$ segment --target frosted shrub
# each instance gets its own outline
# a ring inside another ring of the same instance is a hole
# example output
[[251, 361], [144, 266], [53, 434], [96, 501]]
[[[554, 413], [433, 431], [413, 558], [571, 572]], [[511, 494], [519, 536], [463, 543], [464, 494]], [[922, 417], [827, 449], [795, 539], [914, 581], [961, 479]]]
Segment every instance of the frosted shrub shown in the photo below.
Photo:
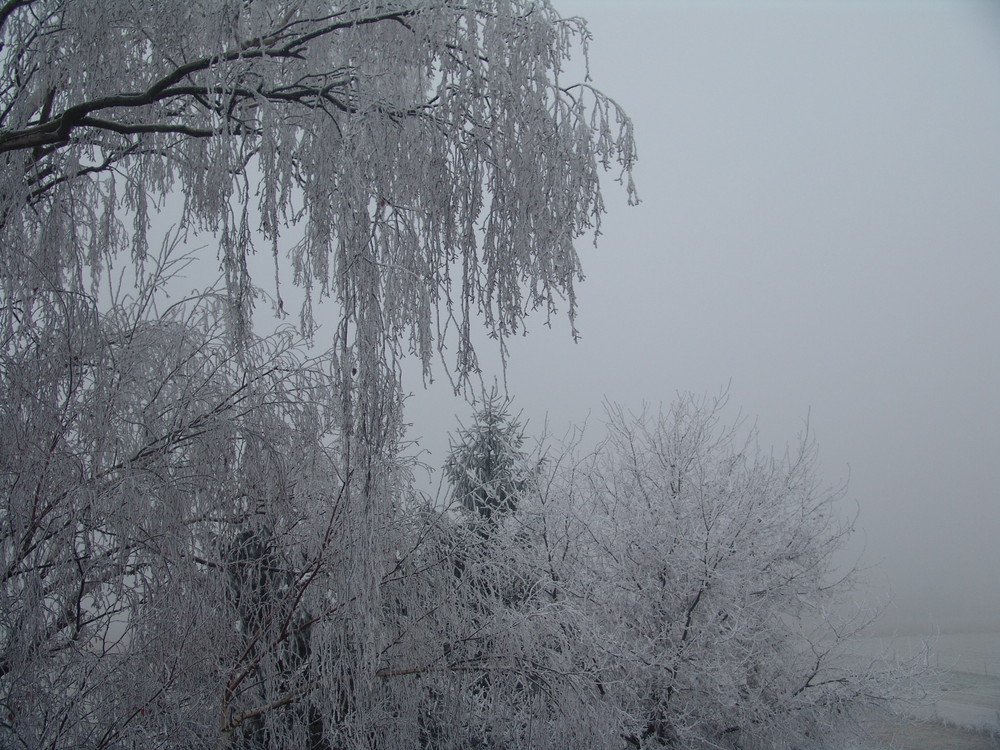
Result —
[[720, 423], [721, 403], [683, 397], [664, 412], [634, 415], [609, 406], [606, 438], [588, 457], [561, 460], [535, 510], [539, 541], [559, 593], [581, 611], [578, 620], [599, 631], [593, 656], [605, 695], [627, 715], [621, 734], [626, 746], [693, 748], [839, 748], [868, 712], [882, 710], [912, 689], [909, 668], [856, 659], [851, 653], [851, 640], [874, 620], [875, 613], [852, 602], [852, 588], [859, 580], [857, 570], [838, 570], [836, 555], [853, 529], [838, 516], [837, 493], [818, 485], [813, 444], [807, 436], [783, 457], [760, 453], [753, 435]]

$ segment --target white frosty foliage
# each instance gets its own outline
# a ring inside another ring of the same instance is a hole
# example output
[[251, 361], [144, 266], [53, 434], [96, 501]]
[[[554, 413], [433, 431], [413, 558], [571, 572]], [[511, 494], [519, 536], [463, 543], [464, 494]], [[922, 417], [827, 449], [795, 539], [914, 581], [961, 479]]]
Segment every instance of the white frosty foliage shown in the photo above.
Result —
[[[459, 342], [455, 366], [460, 377], [477, 367], [468, 337], [470, 318], [480, 311], [496, 334], [515, 332], [525, 311], [565, 296], [574, 315], [573, 283], [581, 273], [572, 241], [598, 223], [602, 209], [597, 173], [618, 163], [627, 182], [635, 155], [630, 123], [614, 103], [585, 84], [567, 85], [560, 80], [561, 65], [586, 31], [579, 19], [562, 20], [547, 2], [500, 0], [330, 3], [313, 1], [161, 3], [14, 1], [0, 11], [3, 71], [0, 81], [0, 151], [4, 165], [0, 202], [5, 298], [22, 300], [33, 287], [67, 284], [78, 290], [120, 251], [141, 265], [148, 249], [148, 216], [171, 190], [183, 195], [182, 227], [216, 233], [236, 330], [245, 332], [254, 293], [246, 262], [256, 235], [279, 257], [283, 229], [301, 224], [303, 238], [291, 251], [292, 281], [307, 292], [301, 325], [311, 331], [313, 297], [329, 295], [339, 302], [363, 360], [395, 354], [406, 340], [428, 367], [436, 340], [453, 327]], [[135, 218], [128, 232], [114, 220], [123, 207]]]
[[[378, 706], [371, 704], [379, 636], [368, 574], [386, 557], [385, 542], [372, 543], [369, 515], [346, 499], [348, 467], [338, 441], [343, 420], [335, 375], [325, 359], [307, 359], [290, 333], [246, 338], [237, 358], [219, 317], [220, 295], [207, 293], [166, 306], [157, 286], [143, 286], [136, 298], [117, 298], [110, 313], [96, 313], [91, 299], [73, 291], [38, 293], [33, 301], [37, 325], [2, 339], [0, 479], [4, 500], [0, 537], [0, 745], [61, 748], [296, 747], [363, 746]], [[383, 475], [382, 485], [399, 494], [399, 474]]]
[[[423, 551], [423, 528], [404, 513], [406, 478], [397, 456], [402, 428], [398, 360], [409, 350], [419, 355], [427, 376], [434, 351], [456, 344], [451, 370], [461, 382], [478, 367], [469, 332], [476, 315], [500, 338], [516, 331], [529, 310], [565, 299], [572, 319], [580, 267], [572, 242], [601, 220], [598, 172], [616, 165], [631, 198], [632, 126], [617, 105], [586, 84], [564, 84], [560, 67], [587, 33], [581, 21], [561, 19], [547, 2], [520, 0], [409, 0], [405, 2], [12, 0], [0, 5], [0, 329], [3, 340], [3, 525], [0, 548], [5, 600], [0, 612], [0, 720], [6, 739], [31, 747], [402, 747], [401, 707], [428, 696], [422, 687], [411, 694], [390, 659], [411, 637], [380, 596]], [[252, 330], [251, 312], [263, 281], [250, 275], [256, 250], [273, 254], [276, 308], [283, 313], [282, 285], [291, 282], [304, 296], [299, 331], [312, 335], [315, 302], [328, 296], [337, 315], [328, 356], [308, 361], [285, 334], [262, 340]], [[169, 308], [153, 221], [168, 201], [180, 203], [175, 238], [212, 237], [224, 288]], [[472, 692], [475, 716], [503, 725], [486, 692]], [[127, 300], [110, 283], [124, 265], [138, 292]], [[503, 609], [490, 622], [518, 619]], [[390, 564], [389, 550], [411, 550]]]
[[444, 474], [451, 486], [454, 498], [465, 507], [476, 521], [489, 525], [497, 523], [516, 508], [519, 498], [529, 493], [541, 465], [532, 463], [523, 447], [525, 440], [524, 429], [519, 420], [509, 414], [510, 400], [501, 398], [495, 390], [482, 399], [470, 428], [462, 427], [451, 440], [450, 450], [444, 466]]
[[793, 452], [778, 458], [759, 453], [752, 434], [741, 440], [737, 429], [720, 426], [720, 403], [701, 402], [687, 396], [662, 413], [631, 415], [616, 407], [608, 408], [608, 436], [589, 457], [557, 467], [535, 512], [533, 524], [558, 594], [579, 610], [577, 622], [590, 622], [601, 634], [592, 639], [595, 678], [627, 719], [622, 722], [624, 745], [640, 748], [838, 748], [858, 730], [857, 720], [871, 710], [886, 710], [892, 700], [912, 690], [907, 668], [859, 660], [851, 655], [851, 640], [873, 621], [874, 614], [850, 601], [858, 571], [837, 571], [835, 556], [852, 529], [837, 518], [836, 494], [817, 485], [814, 447], [807, 435]]

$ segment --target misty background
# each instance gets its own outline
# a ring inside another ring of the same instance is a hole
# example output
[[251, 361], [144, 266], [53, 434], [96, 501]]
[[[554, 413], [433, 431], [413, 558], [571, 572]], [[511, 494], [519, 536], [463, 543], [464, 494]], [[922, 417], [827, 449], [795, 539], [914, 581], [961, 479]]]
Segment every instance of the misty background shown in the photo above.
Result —
[[[546, 429], [557, 436], [589, 418], [591, 433], [598, 432], [604, 399], [636, 409], [670, 403], [679, 391], [713, 395], [729, 389], [731, 417], [741, 414], [760, 429], [762, 447], [782, 453], [808, 425], [818, 442], [823, 479], [832, 486], [850, 482], [841, 506], [846, 517], [858, 513], [858, 530], [850, 554], [871, 566], [872, 601], [893, 599], [882, 620], [884, 629], [1000, 629], [1000, 353], [1000, 2], [904, 0], [779, 1], [555, 0], [560, 13], [589, 19], [593, 83], [624, 106], [635, 122], [640, 158], [635, 177], [642, 205], [628, 208], [624, 190], [606, 180], [607, 214], [597, 248], [587, 239], [578, 243], [587, 280], [578, 287], [580, 341], [574, 345], [564, 314], [547, 327], [543, 312], [529, 320], [529, 336], [510, 341], [506, 376], [490, 342], [481, 349], [485, 385], [504, 380], [532, 435]], [[404, 385], [413, 392], [406, 414], [424, 462], [440, 468], [457, 415], [468, 423], [471, 412], [437, 368], [438, 381], [425, 389], [415, 371]]]

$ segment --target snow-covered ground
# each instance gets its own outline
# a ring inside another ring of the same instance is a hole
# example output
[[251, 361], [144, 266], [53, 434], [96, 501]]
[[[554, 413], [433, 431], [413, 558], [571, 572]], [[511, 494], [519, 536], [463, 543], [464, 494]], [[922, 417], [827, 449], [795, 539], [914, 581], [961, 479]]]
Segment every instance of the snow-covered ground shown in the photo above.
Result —
[[945, 633], [923, 636], [876, 637], [859, 641], [857, 647], [858, 655], [905, 659], [919, 658], [936, 670], [940, 682], [939, 689], [927, 705], [907, 707], [902, 710], [910, 718], [884, 722], [875, 729], [876, 748], [891, 748], [895, 750], [1000, 750], [1000, 632], [978, 632], [974, 633]]
[[961, 727], [1000, 732], [1000, 632], [976, 632], [972, 633], [945, 633], [917, 636], [874, 637], [858, 641], [856, 649], [860, 656], [878, 656], [903, 661], [917, 658], [936, 671], [941, 682], [939, 693], [932, 704], [913, 708], [912, 713], [922, 719], [945, 722]]
[[1000, 741], [997, 736], [987, 732], [979, 732], [939, 723], [924, 723], [899, 721], [882, 723], [875, 731], [872, 743], [862, 750], [1000, 750]]

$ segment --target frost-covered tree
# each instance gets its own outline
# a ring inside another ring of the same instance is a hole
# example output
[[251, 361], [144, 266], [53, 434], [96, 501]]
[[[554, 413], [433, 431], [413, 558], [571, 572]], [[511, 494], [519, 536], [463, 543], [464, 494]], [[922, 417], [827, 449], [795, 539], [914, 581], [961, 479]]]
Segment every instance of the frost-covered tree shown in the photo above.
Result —
[[[618, 107], [588, 84], [567, 80], [562, 66], [588, 35], [581, 19], [561, 19], [548, 2], [532, 0], [422, 0], [338, 2], [315, 0], [160, 2], [13, 0], [0, 6], [0, 325], [7, 335], [43, 324], [38, 293], [98, 294], [112, 266], [130, 263], [141, 276], [155, 236], [151, 218], [168, 205], [181, 236], [207, 235], [226, 283], [222, 311], [237, 342], [252, 334], [251, 312], [263, 280], [252, 257], [258, 249], [273, 256], [272, 291], [278, 313], [284, 312], [283, 285], [291, 282], [302, 294], [300, 330], [312, 334], [317, 298], [329, 298], [331, 361], [338, 387], [340, 446], [345, 462], [345, 504], [358, 509], [373, 546], [391, 494], [392, 466], [402, 428], [398, 359], [413, 351], [429, 374], [433, 353], [452, 345], [458, 382], [478, 367], [470, 338], [476, 314], [500, 338], [518, 330], [528, 310], [553, 307], [564, 296], [572, 320], [580, 268], [573, 241], [598, 225], [603, 208], [598, 173], [617, 164], [631, 196], [629, 177], [635, 154], [630, 123]], [[374, 590], [379, 562], [374, 554], [358, 560], [357, 573]]]
[[[398, 747], [459, 748], [584, 748], [600, 750], [613, 747], [618, 736], [617, 707], [601, 698], [599, 684], [579, 655], [590, 651], [580, 638], [579, 613], [573, 601], [552, 602], [544, 575], [520, 530], [517, 513], [486, 539], [468, 527], [428, 509], [424, 526], [415, 528], [422, 540], [383, 593], [391, 615], [385, 631], [391, 635], [380, 674], [385, 676], [386, 708], [391, 706]], [[454, 566], [456, 546], [467, 552], [460, 572]]]
[[[379, 594], [395, 562], [384, 553], [407, 534], [398, 517], [401, 398], [399, 359], [413, 352], [429, 375], [434, 352], [451, 348], [457, 383], [478, 368], [470, 334], [476, 315], [501, 339], [519, 329], [527, 312], [565, 300], [571, 320], [580, 268], [572, 242], [601, 221], [600, 171], [617, 167], [631, 197], [630, 173], [635, 155], [630, 122], [616, 105], [585, 82], [569, 81], [562, 67], [588, 36], [581, 19], [561, 19], [548, 2], [531, 0], [422, 0], [340, 2], [313, 0], [166, 2], [11, 0], [0, 5], [0, 329], [3, 338], [4, 584], [2, 685], [9, 739], [30, 746], [197, 746], [201, 744], [366, 746], [393, 735], [383, 685], [386, 623]], [[180, 239], [208, 243], [224, 279], [222, 288], [194, 303], [164, 309], [155, 248], [157, 214], [166, 214]], [[286, 339], [255, 336], [251, 313], [266, 283], [280, 315], [289, 284], [302, 298], [298, 331], [313, 335], [318, 301], [328, 297], [330, 355], [309, 363]], [[128, 303], [109, 283], [123, 267], [137, 299]], [[261, 271], [257, 251], [271, 257], [274, 269]]]
[[909, 689], [902, 669], [860, 660], [851, 653], [851, 641], [871, 620], [871, 613], [852, 604], [853, 571], [838, 571], [835, 556], [852, 530], [838, 515], [835, 493], [818, 486], [814, 444], [807, 438], [783, 457], [760, 453], [753, 434], [741, 439], [739, 429], [720, 424], [720, 403], [684, 398], [662, 413], [633, 415], [609, 406], [606, 438], [586, 459], [562, 464], [543, 503], [536, 505], [533, 527], [556, 594], [576, 602], [584, 628], [598, 628], [602, 635], [592, 639], [602, 694], [622, 711], [622, 748], [840, 748], [867, 710], [882, 709]]
[[213, 233], [235, 329], [246, 331], [255, 294], [250, 258], [258, 247], [275, 255], [275, 275], [305, 290], [301, 325], [311, 331], [314, 296], [333, 297], [343, 312], [335, 340], [343, 343], [344, 375], [380, 367], [408, 347], [429, 367], [435, 343], [452, 331], [457, 339], [455, 367], [460, 376], [477, 368], [469, 337], [471, 317], [480, 311], [493, 331], [503, 336], [518, 329], [527, 308], [552, 305], [564, 295], [573, 316], [573, 286], [581, 269], [572, 242], [601, 219], [600, 169], [618, 163], [626, 182], [635, 156], [630, 122], [616, 105], [587, 84], [564, 80], [563, 65], [587, 33], [581, 19], [563, 19], [543, 0], [421, 0], [334, 2], [327, 0], [144, 2], [12, 0], [0, 7], [0, 236], [4, 300], [26, 306], [35, 287], [57, 285], [80, 291], [123, 251], [141, 266], [151, 239], [150, 217], [172, 193], [181, 200], [175, 220], [184, 231]]
[[225, 301], [211, 291], [167, 304], [154, 278], [166, 284], [170, 264], [101, 314], [83, 292], [39, 290], [32, 301], [37, 325], [18, 327], [1, 340], [0, 480], [4, 499], [0, 529], [0, 745], [50, 748], [252, 746], [255, 737], [265, 746], [323, 747], [359, 724], [349, 718], [361, 708], [342, 698], [352, 677], [364, 669], [358, 603], [366, 601], [364, 585], [347, 572], [368, 544], [344, 500], [343, 456], [337, 445], [340, 401], [327, 362], [307, 358], [288, 331], [265, 338], [249, 336], [235, 352], [217, 309]]
[[[541, 462], [524, 451], [524, 433], [519, 419], [509, 414], [509, 401], [493, 392], [480, 403], [471, 426], [462, 428], [454, 438], [445, 474], [453, 483], [442, 503], [422, 506], [409, 525], [412, 542], [384, 596], [390, 612], [384, 673], [394, 694], [394, 714], [407, 719], [399, 747], [524, 748], [588, 748], [606, 750], [620, 738], [620, 710], [602, 697], [599, 681], [594, 675], [594, 628], [582, 627], [579, 603], [569, 597], [553, 597], [554, 582], [542, 557], [536, 527]], [[409, 689], [401, 693], [391, 679], [406, 676]]]
[[[445, 550], [457, 537], [436, 515], [408, 510], [406, 477], [397, 463], [392, 474], [392, 512], [373, 543], [364, 510], [345, 502], [349, 466], [342, 450], [337, 378], [324, 358], [308, 359], [288, 331], [266, 338], [250, 336], [236, 349], [217, 311], [226, 301], [211, 290], [182, 300], [167, 300], [169, 260], [136, 291], [115, 299], [105, 314], [84, 293], [39, 292], [34, 301], [42, 326], [20, 329], [3, 340], [0, 429], [11, 438], [0, 446], [0, 475], [5, 502], [0, 538], [0, 745], [31, 748], [206, 747], [398, 748], [425, 745], [520, 747], [525, 737], [580, 738], [578, 677], [553, 668], [562, 615], [523, 587], [527, 566], [518, 536], [497, 532], [460, 581]], [[380, 596], [373, 595], [356, 568], [377, 552]], [[504, 595], [514, 581], [523, 588], [516, 602]], [[483, 544], [473, 528], [464, 529], [469, 542]]]
[[461, 427], [456, 435], [452, 437], [444, 471], [454, 497], [468, 511], [487, 525], [495, 524], [516, 509], [519, 498], [528, 491], [540, 468], [540, 462], [532, 462], [524, 448], [525, 432], [520, 420], [510, 414], [510, 401], [494, 390], [483, 398], [469, 427]]

